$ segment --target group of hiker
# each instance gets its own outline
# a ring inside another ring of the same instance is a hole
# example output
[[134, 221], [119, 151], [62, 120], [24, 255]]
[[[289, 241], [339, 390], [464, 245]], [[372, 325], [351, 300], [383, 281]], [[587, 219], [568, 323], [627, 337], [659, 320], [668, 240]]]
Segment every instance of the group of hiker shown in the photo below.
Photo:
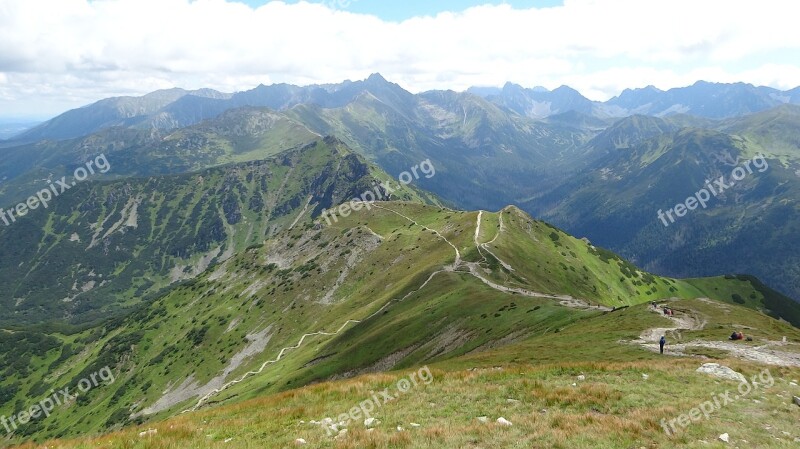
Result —
[[733, 341], [739, 340], [743, 340], [752, 341], [752, 337], [745, 337], [743, 333], [740, 331], [734, 331], [729, 338], [729, 340], [735, 340]]
[[[674, 316], [674, 312], [671, 308], [666, 306], [662, 306], [664, 315], [669, 316]], [[659, 308], [658, 304], [654, 301], [652, 303], [651, 301], [652, 308], [657, 310]]]
[[[735, 340], [733, 341], [743, 340], [752, 341], [752, 337], [747, 337], [740, 331], [734, 331], [729, 338], [729, 340]], [[663, 354], [666, 343], [666, 336], [662, 335], [659, 340], [660, 353]], [[661, 306], [662, 309], [665, 316], [674, 316], [674, 311], [672, 308], [665, 306]], [[658, 310], [659, 306], [654, 300], [651, 304], [654, 310]]]

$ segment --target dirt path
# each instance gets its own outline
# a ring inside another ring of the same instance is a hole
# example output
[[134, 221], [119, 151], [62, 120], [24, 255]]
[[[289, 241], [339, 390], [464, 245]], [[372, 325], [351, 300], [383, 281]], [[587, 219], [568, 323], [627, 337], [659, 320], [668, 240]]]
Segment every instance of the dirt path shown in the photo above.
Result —
[[[626, 343], [637, 344], [650, 351], [659, 352], [659, 340], [662, 335], [666, 335], [668, 343], [665, 348], [665, 355], [690, 357], [694, 354], [686, 354], [687, 349], [696, 348], [704, 348], [725, 351], [731, 356], [745, 360], [772, 365], [800, 367], [800, 354], [778, 350], [773, 348], [782, 346], [782, 342], [774, 342], [766, 341], [762, 346], [749, 346], [744, 342], [694, 340], [683, 343], [670, 344], [670, 341], [680, 337], [681, 331], [696, 330], [703, 330], [708, 322], [696, 315], [679, 314], [671, 317], [664, 316], [674, 322], [674, 327], [648, 329], [642, 332], [638, 339]], [[653, 313], [663, 314], [662, 310], [650, 308]]]
[[[511, 272], [515, 271], [512, 266], [504, 261], [489, 249], [488, 245], [496, 240], [504, 228], [502, 220], [502, 212], [499, 216], [500, 224], [500, 230], [495, 235], [492, 240], [486, 243], [479, 243], [479, 240], [478, 240], [482, 222], [482, 217], [483, 211], [481, 210], [478, 215], [474, 242], [479, 252], [483, 257], [482, 251], [485, 251], [493, 257], [507, 270]], [[528, 281], [524, 277], [520, 276], [523, 280]]]

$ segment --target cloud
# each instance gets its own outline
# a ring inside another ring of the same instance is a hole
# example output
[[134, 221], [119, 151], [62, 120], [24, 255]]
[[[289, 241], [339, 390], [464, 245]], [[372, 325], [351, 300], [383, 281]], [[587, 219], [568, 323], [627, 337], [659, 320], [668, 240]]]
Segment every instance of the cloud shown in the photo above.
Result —
[[210, 87], [226, 91], [249, 89], [260, 83], [287, 82], [301, 84], [360, 79], [375, 71], [415, 92], [440, 88], [464, 89], [472, 85], [501, 85], [506, 81], [550, 87], [569, 84], [595, 99], [605, 99], [628, 87], [640, 87], [650, 84], [663, 88], [687, 85], [704, 76], [710, 81], [744, 81], [784, 88], [800, 85], [800, 64], [788, 57], [767, 61], [759, 60], [758, 55], [777, 54], [790, 55], [800, 49], [800, 34], [795, 31], [794, 18], [782, 0], [744, 1], [632, 0], [566, 0], [562, 7], [516, 10], [509, 5], [477, 6], [464, 11], [410, 19], [402, 22], [386, 22], [374, 16], [348, 12], [345, 5], [270, 2], [256, 9], [240, 3], [218, 0], [4, 0], [0, 5], [0, 115], [46, 115], [112, 95], [142, 94], [155, 89], [176, 86], [188, 88]]

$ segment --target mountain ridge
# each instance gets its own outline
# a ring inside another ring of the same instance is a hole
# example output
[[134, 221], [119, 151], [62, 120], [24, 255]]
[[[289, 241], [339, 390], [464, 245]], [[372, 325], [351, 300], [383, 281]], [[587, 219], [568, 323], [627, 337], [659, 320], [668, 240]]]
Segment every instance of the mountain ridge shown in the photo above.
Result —
[[[205, 119], [212, 119], [226, 110], [245, 106], [264, 107], [280, 111], [301, 104], [313, 104], [329, 108], [341, 107], [351, 102], [358, 94], [371, 90], [397, 89], [407, 95], [413, 95], [376, 73], [361, 81], [347, 81], [336, 84], [298, 86], [287, 84], [260, 85], [250, 90], [229, 94], [207, 89], [188, 91], [178, 88], [158, 91], [139, 97], [113, 97], [64, 113], [14, 137], [14, 141], [23, 142], [45, 139], [60, 139], [76, 137], [98, 131], [109, 126], [129, 126], [142, 128], [171, 129], [193, 125]], [[540, 87], [528, 89], [510, 82], [499, 88], [468, 87], [466, 93], [486, 98], [507, 109], [521, 115], [537, 119], [572, 111], [601, 118], [618, 117], [640, 114], [662, 116], [679, 113], [687, 113], [709, 118], [728, 118], [762, 111], [785, 103], [800, 104], [800, 87], [787, 91], [741, 83], [724, 84], [699, 81], [691, 86], [675, 88], [663, 91], [651, 86], [639, 89], [626, 89], [619, 95], [603, 102], [589, 100], [572, 88], [565, 85], [551, 91]]]

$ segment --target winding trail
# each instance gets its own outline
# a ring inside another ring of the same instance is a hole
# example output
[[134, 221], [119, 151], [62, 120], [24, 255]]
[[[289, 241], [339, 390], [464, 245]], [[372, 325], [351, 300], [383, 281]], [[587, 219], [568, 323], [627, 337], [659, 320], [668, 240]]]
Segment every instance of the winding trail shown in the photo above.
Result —
[[[707, 324], [707, 320], [700, 318], [697, 314], [689, 315], [680, 312], [675, 316], [665, 316], [676, 325], [672, 327], [647, 329], [635, 340], [621, 343], [637, 344], [650, 351], [659, 352], [659, 346], [658, 341], [662, 335], [666, 335], [668, 343], [665, 347], [665, 355], [691, 357], [696, 355], [687, 353], [686, 349], [697, 348], [704, 348], [725, 351], [732, 357], [759, 363], [771, 365], [800, 367], [800, 354], [791, 352], [777, 350], [771, 348], [783, 346], [782, 342], [765, 341], [765, 344], [758, 346], [749, 346], [745, 342], [693, 340], [683, 343], [670, 344], [669, 341], [673, 338], [681, 339], [681, 331], [703, 330]], [[663, 315], [662, 310], [650, 308], [652, 312]]]
[[[493, 257], [507, 270], [511, 272], [515, 271], [512, 266], [504, 261], [489, 249], [488, 245], [494, 242], [498, 237], [504, 228], [502, 220], [502, 213], [499, 214], [500, 230], [495, 235], [491, 241], [484, 243], [479, 243], [479, 235], [482, 223], [482, 216], [484, 211], [480, 210], [478, 214], [477, 223], [474, 241], [479, 252], [483, 257], [482, 250], [488, 252]], [[520, 276], [523, 280], [527, 281], [525, 277]]]
[[[422, 224], [399, 212], [373, 203], [373, 207], [393, 213], [407, 220], [416, 226], [433, 233], [453, 248], [455, 252], [455, 259], [452, 265], [446, 265], [440, 270], [435, 271], [416, 289], [409, 292], [401, 298], [396, 298], [389, 301], [380, 308], [365, 318], [359, 320], [351, 319], [342, 324], [335, 332], [320, 331], [304, 334], [295, 345], [282, 348], [275, 359], [263, 362], [258, 370], [250, 371], [212, 391], [202, 396], [192, 408], [183, 410], [180, 414], [196, 411], [206, 403], [214, 396], [233, 386], [251, 377], [261, 374], [268, 366], [276, 363], [282, 359], [288, 351], [301, 347], [307, 338], [315, 336], [334, 336], [338, 334], [348, 326], [354, 324], [359, 324], [376, 316], [393, 304], [404, 300], [426, 287], [437, 274], [448, 272], [458, 272], [472, 275], [493, 289], [506, 293], [516, 293], [524, 296], [557, 300], [563, 306], [577, 309], [607, 311], [612, 309], [602, 306], [590, 304], [589, 302], [566, 295], [551, 295], [514, 287], [507, 287], [485, 278], [479, 273], [480, 265], [475, 262], [466, 262], [462, 260], [460, 250], [438, 231]], [[483, 211], [479, 211], [474, 240], [480, 252], [481, 247], [491, 253], [486, 247], [487, 243], [480, 244], [478, 239]], [[494, 241], [504, 228], [501, 214], [500, 219], [500, 230], [490, 243]], [[510, 271], [514, 271], [512, 267], [491, 254]], [[383, 240], [382, 236], [367, 228], [371, 232]], [[464, 265], [469, 271], [457, 270]]]

